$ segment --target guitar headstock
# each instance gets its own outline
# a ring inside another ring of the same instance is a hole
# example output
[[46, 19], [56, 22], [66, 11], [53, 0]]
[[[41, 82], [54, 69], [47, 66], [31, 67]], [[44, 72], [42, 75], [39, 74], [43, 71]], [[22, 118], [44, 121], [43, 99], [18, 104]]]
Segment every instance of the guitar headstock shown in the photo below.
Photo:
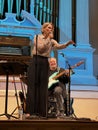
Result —
[[84, 61], [79, 61], [76, 65], [75, 63], [75, 67], [77, 67], [84, 63]]

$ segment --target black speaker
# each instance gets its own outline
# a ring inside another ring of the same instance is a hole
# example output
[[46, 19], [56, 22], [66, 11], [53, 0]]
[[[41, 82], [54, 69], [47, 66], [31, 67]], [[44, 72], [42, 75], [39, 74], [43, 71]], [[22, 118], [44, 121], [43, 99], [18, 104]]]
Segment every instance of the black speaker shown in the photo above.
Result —
[[30, 56], [31, 54], [31, 47], [29, 46], [23, 46], [21, 50], [22, 50], [22, 55], [26, 56]]

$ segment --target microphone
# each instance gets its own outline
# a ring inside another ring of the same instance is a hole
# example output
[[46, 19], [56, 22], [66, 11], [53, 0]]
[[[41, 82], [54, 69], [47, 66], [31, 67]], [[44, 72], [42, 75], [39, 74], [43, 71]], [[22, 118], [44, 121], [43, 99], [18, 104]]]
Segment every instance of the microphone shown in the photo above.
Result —
[[76, 43], [74, 43], [73, 46], [76, 47]]

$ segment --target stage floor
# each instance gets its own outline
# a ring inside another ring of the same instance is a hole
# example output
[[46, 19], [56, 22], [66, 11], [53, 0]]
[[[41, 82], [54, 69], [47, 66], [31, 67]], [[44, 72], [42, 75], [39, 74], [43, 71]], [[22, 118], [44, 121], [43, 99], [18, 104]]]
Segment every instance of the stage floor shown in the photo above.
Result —
[[26, 130], [98, 130], [98, 122], [93, 120], [91, 120], [87, 118], [82, 118], [76, 119], [72, 117], [66, 117], [63, 119], [55, 118], [39, 119], [28, 119], [30, 120], [26, 119], [22, 120], [16, 119], [15, 118], [9, 119], [5, 117], [1, 116], [3, 117], [0, 117], [0, 130], [23, 130], [21, 129]]

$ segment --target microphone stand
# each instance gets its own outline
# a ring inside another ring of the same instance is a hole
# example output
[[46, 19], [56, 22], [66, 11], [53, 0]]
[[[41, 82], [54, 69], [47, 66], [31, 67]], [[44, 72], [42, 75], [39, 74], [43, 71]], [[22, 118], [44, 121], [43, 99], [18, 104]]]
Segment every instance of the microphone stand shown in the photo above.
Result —
[[68, 64], [69, 73], [68, 82], [67, 95], [67, 107], [66, 116], [70, 116], [71, 113], [69, 112], [71, 112], [70, 107], [70, 91], [71, 79], [70, 75], [71, 71], [71, 67], [67, 59], [66, 61], [67, 66]]
[[66, 109], [66, 116], [70, 116], [71, 115], [70, 104], [70, 89], [71, 79], [70, 74], [72, 70], [71, 66], [70, 65], [66, 56], [62, 53], [59, 53], [65, 58], [65, 62], [68, 67], [69, 71], [68, 85], [68, 88], [66, 89], [67, 91], [66, 92], [67, 96], [66, 99], [67, 97], [66, 102], [66, 106], [67, 104]]
[[[40, 107], [39, 94], [40, 96], [39, 92], [38, 88], [39, 90], [38, 85], [38, 81], [37, 83], [38, 75], [38, 57], [37, 53], [38, 45], [38, 33], [36, 36], [36, 53], [35, 66], [35, 77], [36, 81], [35, 82], [35, 86], [37, 86], [35, 89], [35, 104], [34, 102], [35, 106], [35, 112], [37, 108], [38, 113], [35, 114], [38, 115], [40, 118], [39, 111], [40, 113], [40, 108], [38, 107], [38, 103], [39, 105]], [[36, 105], [37, 98], [38, 95], [38, 102]]]

